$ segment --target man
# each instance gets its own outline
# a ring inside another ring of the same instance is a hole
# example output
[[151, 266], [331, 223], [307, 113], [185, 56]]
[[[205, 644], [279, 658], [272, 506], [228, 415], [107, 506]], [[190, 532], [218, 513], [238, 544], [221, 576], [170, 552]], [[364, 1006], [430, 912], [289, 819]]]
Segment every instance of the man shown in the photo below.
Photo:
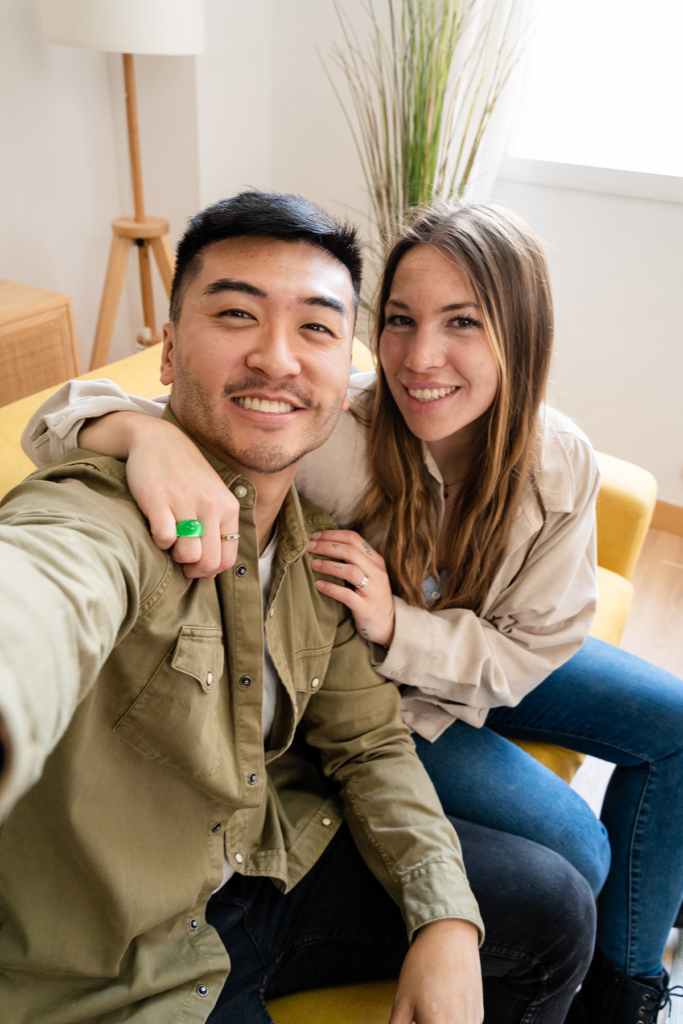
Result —
[[[138, 1024], [270, 1021], [263, 995], [344, 981], [401, 974], [390, 1024], [477, 1024], [483, 1015], [478, 945], [483, 929], [453, 828], [444, 816], [399, 715], [397, 689], [375, 673], [346, 611], [316, 590], [305, 545], [311, 532], [334, 526], [325, 513], [300, 500], [291, 486], [300, 458], [327, 440], [344, 402], [361, 269], [355, 234], [297, 197], [245, 193], [198, 214], [180, 244], [162, 359], [162, 380], [174, 386], [166, 414], [205, 455], [240, 503], [238, 563], [213, 579], [189, 579], [153, 541], [127, 487], [124, 463], [81, 451], [34, 475], [8, 496], [0, 512], [1, 588], [0, 717], [4, 759], [0, 811], [7, 815], [0, 841], [0, 1007], [10, 1024], [134, 1021]], [[491, 922], [482, 955], [491, 1020], [559, 1022], [590, 958], [593, 920], [589, 888], [560, 858], [529, 843], [503, 836], [493, 852], [492, 833], [466, 825], [471, 867]], [[524, 918], [522, 942], [513, 944], [514, 922]], [[531, 880], [543, 900], [530, 900]]]

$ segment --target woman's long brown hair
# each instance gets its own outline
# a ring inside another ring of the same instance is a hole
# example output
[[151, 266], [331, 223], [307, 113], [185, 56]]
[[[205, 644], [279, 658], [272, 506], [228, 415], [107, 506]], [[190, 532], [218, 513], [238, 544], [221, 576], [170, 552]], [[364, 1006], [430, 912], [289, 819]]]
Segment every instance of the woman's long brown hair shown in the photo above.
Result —
[[441, 597], [431, 605], [432, 610], [460, 607], [480, 613], [507, 542], [512, 521], [519, 510], [522, 494], [530, 484], [540, 501], [533, 474], [539, 408], [545, 392], [552, 346], [553, 316], [547, 264], [538, 240], [520, 218], [496, 203], [437, 206], [426, 210], [403, 234], [389, 254], [379, 292], [373, 347], [379, 367], [369, 425], [369, 456], [373, 479], [353, 527], [372, 541], [385, 558], [395, 593], [412, 605], [424, 606], [424, 575], [438, 576], [437, 561], [438, 518], [433, 481], [425, 465], [421, 441], [409, 430], [393, 398], [379, 360], [379, 344], [385, 322], [385, 309], [398, 263], [410, 249], [424, 244], [435, 247], [457, 262], [467, 273], [481, 309], [485, 331], [498, 365], [499, 382], [495, 398], [485, 417], [470, 467], [450, 514], [446, 562], [447, 580]]

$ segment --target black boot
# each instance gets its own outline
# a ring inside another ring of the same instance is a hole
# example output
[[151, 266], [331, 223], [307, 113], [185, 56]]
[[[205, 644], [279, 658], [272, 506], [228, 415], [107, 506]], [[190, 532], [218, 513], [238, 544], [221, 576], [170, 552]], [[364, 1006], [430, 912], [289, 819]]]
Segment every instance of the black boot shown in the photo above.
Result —
[[669, 1000], [668, 986], [669, 976], [664, 969], [658, 977], [641, 980], [625, 975], [597, 950], [581, 989], [575, 998], [566, 1020], [566, 1024], [656, 1024], [659, 1011]]

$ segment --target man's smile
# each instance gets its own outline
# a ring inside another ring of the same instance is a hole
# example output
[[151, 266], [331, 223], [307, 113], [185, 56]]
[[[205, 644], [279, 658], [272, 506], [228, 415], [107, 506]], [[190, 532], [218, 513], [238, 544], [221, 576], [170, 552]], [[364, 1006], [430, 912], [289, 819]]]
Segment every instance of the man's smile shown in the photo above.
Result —
[[267, 399], [256, 396], [240, 396], [232, 399], [240, 408], [257, 412], [266, 413], [272, 415], [281, 415], [301, 411], [298, 407], [287, 401], [275, 399]]

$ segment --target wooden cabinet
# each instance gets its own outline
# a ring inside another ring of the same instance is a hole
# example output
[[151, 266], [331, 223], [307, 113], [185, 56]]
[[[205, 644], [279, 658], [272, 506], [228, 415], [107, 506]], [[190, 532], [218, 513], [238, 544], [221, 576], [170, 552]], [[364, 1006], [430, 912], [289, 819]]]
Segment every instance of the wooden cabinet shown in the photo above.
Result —
[[67, 296], [0, 279], [0, 407], [80, 374], [80, 365], [71, 299]]

